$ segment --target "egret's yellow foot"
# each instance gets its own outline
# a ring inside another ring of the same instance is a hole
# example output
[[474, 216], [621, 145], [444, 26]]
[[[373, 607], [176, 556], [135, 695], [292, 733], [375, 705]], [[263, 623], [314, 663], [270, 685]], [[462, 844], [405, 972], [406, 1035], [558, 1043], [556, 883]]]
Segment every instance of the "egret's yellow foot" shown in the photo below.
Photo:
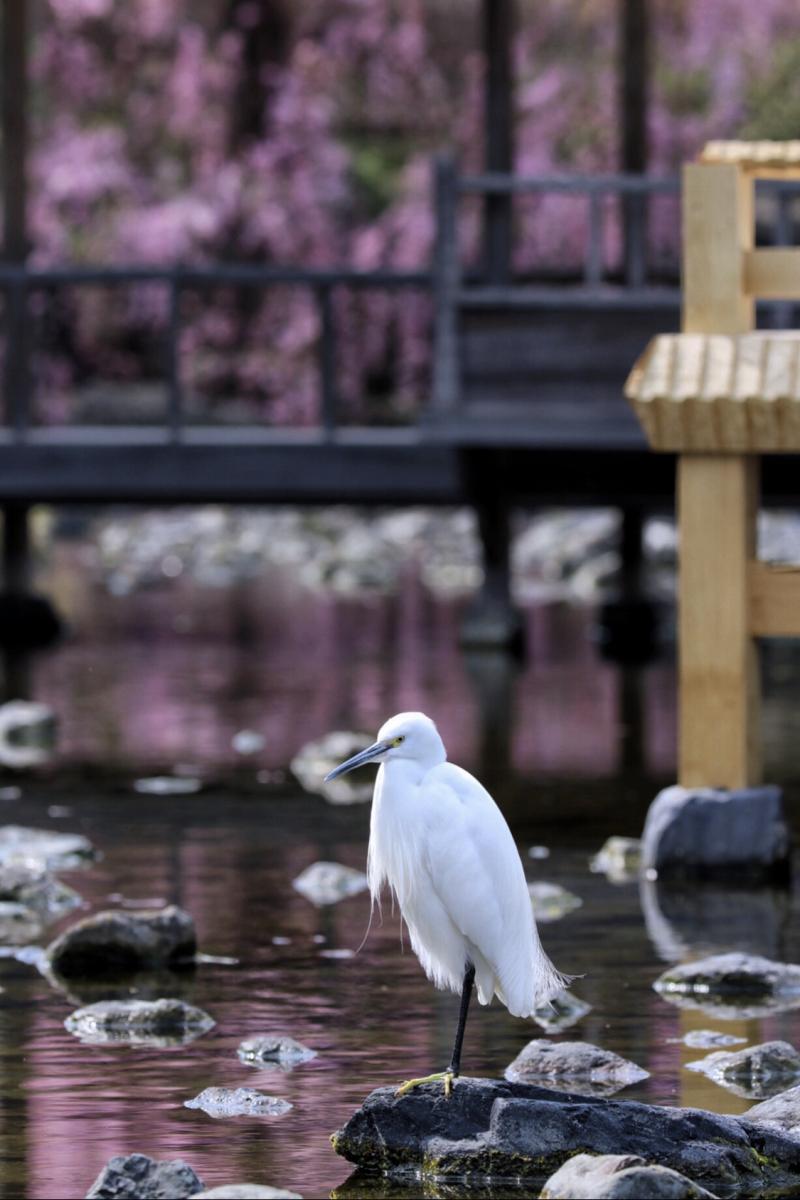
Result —
[[444, 1094], [448, 1097], [451, 1095], [455, 1076], [452, 1070], [447, 1070], [422, 1077], [413, 1079], [405, 1082], [399, 1087], [395, 1093], [395, 1097], [401, 1097], [422, 1084], [442, 1081], [444, 1085]]

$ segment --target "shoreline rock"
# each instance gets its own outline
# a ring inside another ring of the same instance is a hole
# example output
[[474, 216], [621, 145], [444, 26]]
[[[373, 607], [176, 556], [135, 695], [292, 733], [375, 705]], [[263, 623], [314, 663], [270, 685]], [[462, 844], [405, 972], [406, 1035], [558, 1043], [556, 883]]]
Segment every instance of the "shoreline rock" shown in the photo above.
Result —
[[634, 1155], [601, 1155], [577, 1154], [547, 1180], [540, 1194], [540, 1200], [632, 1200], [633, 1196], [640, 1200], [716, 1200], [715, 1195], [684, 1175]]

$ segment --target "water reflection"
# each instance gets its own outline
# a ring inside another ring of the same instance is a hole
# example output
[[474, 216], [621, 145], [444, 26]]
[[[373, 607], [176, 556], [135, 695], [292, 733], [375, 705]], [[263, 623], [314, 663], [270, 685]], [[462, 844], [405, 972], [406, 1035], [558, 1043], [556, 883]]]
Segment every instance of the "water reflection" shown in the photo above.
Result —
[[791, 908], [789, 890], [784, 887], [738, 887], [710, 882], [698, 882], [691, 886], [667, 881], [642, 879], [639, 886], [642, 909], [648, 933], [659, 956], [670, 963], [736, 949], [780, 960], [784, 957], [785, 934]]

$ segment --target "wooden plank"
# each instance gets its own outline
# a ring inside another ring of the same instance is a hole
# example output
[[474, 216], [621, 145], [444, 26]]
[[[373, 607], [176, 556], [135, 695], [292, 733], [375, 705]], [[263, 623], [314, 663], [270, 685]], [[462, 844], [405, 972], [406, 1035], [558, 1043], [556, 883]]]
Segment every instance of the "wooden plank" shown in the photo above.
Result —
[[678, 471], [678, 504], [680, 527], [679, 692], [679, 782], [685, 786], [744, 787], [760, 779], [760, 739], [757, 661], [750, 628], [749, 567], [754, 556], [758, 458], [733, 455], [681, 455]]
[[683, 172], [683, 332], [692, 333], [735, 334], [753, 328], [754, 309], [752, 297], [744, 292], [742, 285], [742, 254], [753, 247], [753, 182], [733, 164], [687, 164]]
[[749, 619], [750, 632], [757, 637], [800, 637], [800, 567], [795, 566], [770, 564], [755, 560], [750, 563], [748, 568], [750, 614]]
[[800, 299], [800, 248], [790, 247], [767, 247], [744, 251], [743, 259], [743, 274], [744, 288], [750, 297], [766, 299]]

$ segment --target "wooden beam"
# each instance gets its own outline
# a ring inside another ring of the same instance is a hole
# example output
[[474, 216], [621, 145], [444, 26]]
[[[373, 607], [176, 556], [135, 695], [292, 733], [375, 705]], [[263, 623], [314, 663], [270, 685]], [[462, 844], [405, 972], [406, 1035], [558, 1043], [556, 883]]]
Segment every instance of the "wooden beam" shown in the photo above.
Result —
[[[482, 0], [483, 49], [486, 61], [485, 88], [484, 162], [486, 171], [509, 175], [513, 170], [513, 132], [514, 90], [512, 64], [512, 46], [515, 0]], [[486, 274], [491, 283], [503, 283], [509, 278], [511, 269], [512, 213], [511, 197], [505, 195], [489, 194], [484, 201], [483, 247]]]
[[743, 281], [746, 292], [751, 297], [767, 299], [800, 299], [800, 248], [787, 247], [753, 249], [746, 251], [743, 257]]
[[734, 164], [687, 164], [683, 170], [683, 333], [736, 334], [752, 329], [754, 324], [754, 308], [752, 296], [744, 293], [742, 255], [752, 249], [754, 224], [753, 209], [754, 183]]
[[24, 260], [28, 251], [27, 224], [27, 155], [28, 133], [27, 110], [27, 34], [28, 0], [7, 0], [2, 6], [2, 48], [0, 52], [0, 122], [2, 126], [2, 200], [3, 213], [2, 253], [6, 261], [19, 262]]
[[800, 567], [792, 565], [776, 565], [754, 560], [748, 568], [750, 614], [749, 621], [751, 634], [758, 637], [800, 637]]
[[679, 780], [682, 785], [738, 788], [758, 783], [760, 776], [759, 688], [755, 644], [751, 635], [748, 570], [755, 553], [758, 458], [738, 455], [681, 455], [678, 471], [678, 505], [680, 529], [679, 663], [680, 667]]

